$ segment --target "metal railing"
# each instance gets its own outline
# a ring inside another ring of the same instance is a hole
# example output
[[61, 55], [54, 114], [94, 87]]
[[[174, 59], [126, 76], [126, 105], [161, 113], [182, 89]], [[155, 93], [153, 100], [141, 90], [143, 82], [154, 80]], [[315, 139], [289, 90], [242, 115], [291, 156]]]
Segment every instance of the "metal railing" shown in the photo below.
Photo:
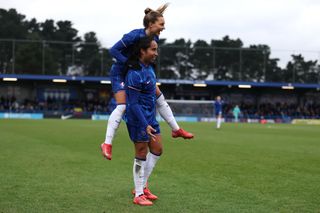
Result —
[[[318, 61], [320, 57], [320, 51], [296, 51], [274, 50], [259, 48], [192, 47], [178, 46], [166, 44], [159, 47], [159, 56], [157, 62], [158, 66], [157, 73], [157, 78], [182, 79], [205, 80], [222, 80], [243, 81], [266, 82], [320, 83], [320, 67]], [[112, 62], [112, 58], [107, 49], [96, 43], [73, 42], [34, 40], [0, 39], [0, 73], [7, 74], [29, 74], [52, 75], [73, 75], [96, 76], [108, 76]], [[293, 61], [290, 55], [300, 55], [305, 58], [305, 61], [312, 60], [314, 63], [310, 65], [302, 64], [300, 60]], [[289, 59], [292, 64], [287, 64]]]

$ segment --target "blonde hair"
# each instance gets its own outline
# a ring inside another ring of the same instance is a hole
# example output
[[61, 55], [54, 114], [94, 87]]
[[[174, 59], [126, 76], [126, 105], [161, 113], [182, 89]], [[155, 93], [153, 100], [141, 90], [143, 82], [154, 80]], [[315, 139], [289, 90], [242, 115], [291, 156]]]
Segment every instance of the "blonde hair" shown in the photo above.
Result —
[[169, 5], [169, 3], [165, 3], [167, 4], [162, 5], [158, 8], [155, 10], [150, 9], [152, 8], [146, 8], [144, 11], [145, 15], [143, 20], [143, 24], [146, 29], [149, 25], [149, 23], [153, 23], [156, 22], [159, 17], [163, 17], [163, 14]]

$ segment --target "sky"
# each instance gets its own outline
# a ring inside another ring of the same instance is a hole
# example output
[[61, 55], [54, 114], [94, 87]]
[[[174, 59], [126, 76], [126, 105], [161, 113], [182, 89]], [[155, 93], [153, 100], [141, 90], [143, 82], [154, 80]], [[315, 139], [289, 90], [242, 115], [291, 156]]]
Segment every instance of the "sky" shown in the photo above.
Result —
[[[228, 34], [231, 39], [241, 39], [245, 46], [263, 44], [267, 45], [271, 48], [272, 58], [280, 58], [280, 65], [284, 66], [289, 59], [291, 54], [302, 54], [306, 60], [320, 60], [320, 0], [315, 0], [171, 0], [164, 17], [166, 22], [165, 29], [160, 36], [170, 42], [180, 38], [189, 39], [193, 42], [199, 39], [209, 42], [213, 39], [220, 39]], [[39, 23], [49, 19], [57, 21], [64, 20], [70, 20], [81, 36], [90, 31], [96, 32], [98, 38], [104, 47], [110, 47], [126, 33], [134, 29], [143, 27], [142, 22], [145, 7], [155, 9], [168, 1], [151, 0], [32, 0], [0, 0], [0, 8], [6, 9], [14, 8], [20, 13], [26, 15], [26, 19], [36, 18]]]

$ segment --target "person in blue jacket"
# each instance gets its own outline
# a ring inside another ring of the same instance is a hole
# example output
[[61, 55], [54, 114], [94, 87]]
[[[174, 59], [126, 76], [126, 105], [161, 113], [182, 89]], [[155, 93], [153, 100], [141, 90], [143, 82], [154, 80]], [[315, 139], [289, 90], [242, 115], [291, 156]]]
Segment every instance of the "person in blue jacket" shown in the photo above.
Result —
[[[110, 49], [110, 53], [116, 61], [111, 68], [110, 74], [113, 93], [117, 103], [116, 107], [110, 115], [107, 126], [105, 141], [101, 145], [102, 154], [106, 159], [111, 160], [112, 158], [112, 141], [116, 131], [120, 124], [123, 115], [126, 109], [125, 77], [128, 57], [132, 54], [134, 44], [141, 38], [147, 36], [153, 37], [154, 41], [158, 42], [160, 33], [165, 29], [165, 21], [163, 15], [164, 12], [168, 6], [168, 4], [164, 4], [156, 10], [153, 10], [149, 8], [145, 9], [145, 15], [143, 21], [144, 28], [132, 30], [132, 31], [126, 34]], [[161, 116], [169, 125], [172, 129], [172, 137], [182, 137], [185, 139], [190, 139], [194, 137], [194, 135], [180, 128], [175, 119], [171, 109], [157, 85], [156, 88], [156, 107]]]

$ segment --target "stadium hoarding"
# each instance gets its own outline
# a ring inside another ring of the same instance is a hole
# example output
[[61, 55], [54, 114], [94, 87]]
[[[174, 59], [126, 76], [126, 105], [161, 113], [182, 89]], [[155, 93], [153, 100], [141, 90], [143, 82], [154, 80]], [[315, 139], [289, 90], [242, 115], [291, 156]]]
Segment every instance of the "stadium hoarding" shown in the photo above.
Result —
[[320, 120], [318, 119], [293, 119], [291, 123], [294, 124], [301, 124], [316, 125], [320, 125]]
[[0, 119], [42, 119], [44, 118], [43, 113], [0, 113]]
[[198, 122], [198, 117], [192, 116], [176, 116], [175, 118], [177, 122]]
[[[53, 118], [65, 120], [66, 119], [90, 119], [96, 121], [103, 120], [105, 121], [109, 119], [109, 114], [92, 114], [90, 117], [89, 114], [83, 114], [79, 115], [75, 114], [70, 114], [69, 116], [65, 116], [61, 114], [33, 113], [20, 113], [2, 112], [0, 115], [0, 119], [35, 119], [39, 120], [40, 119]], [[320, 125], [320, 119], [293, 119], [291, 122], [291, 119], [278, 119], [280, 118], [274, 119], [245, 119], [241, 118], [239, 123], [252, 123], [271, 124], [278, 123], [299, 124]], [[212, 117], [208, 117], [186, 116], [176, 116], [176, 121], [181, 122], [216, 122], [216, 119]], [[234, 119], [230, 119], [222, 118], [222, 122], [232, 123], [235, 122]], [[157, 119], [160, 123], [164, 121], [158, 114]]]
[[[177, 116], [175, 117], [176, 121], [181, 122], [198, 122], [198, 117], [194, 116]], [[109, 119], [109, 115], [101, 114], [94, 114], [91, 116], [91, 120], [97, 120], [95, 121], [102, 120], [107, 120]], [[165, 121], [159, 116], [157, 116], [157, 121]]]
[[94, 114], [91, 116], [91, 120], [108, 120], [109, 119], [109, 115], [99, 114]]

